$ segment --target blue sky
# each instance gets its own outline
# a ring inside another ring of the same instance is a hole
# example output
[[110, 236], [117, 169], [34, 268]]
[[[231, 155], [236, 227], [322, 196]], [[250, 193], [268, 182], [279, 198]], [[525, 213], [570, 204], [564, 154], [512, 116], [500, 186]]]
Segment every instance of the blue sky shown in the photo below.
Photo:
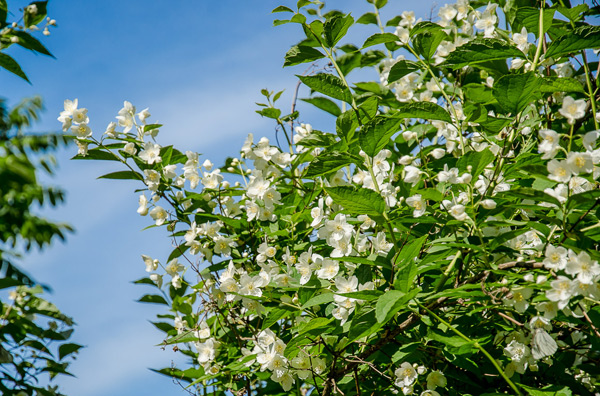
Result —
[[[272, 26], [272, 9], [281, 4], [291, 5], [296, 2], [266, 0], [222, 1], [54, 0], [49, 3], [50, 16], [59, 24], [44, 41], [57, 60], [11, 48], [9, 53], [19, 61], [33, 84], [28, 84], [0, 70], [0, 94], [14, 104], [23, 97], [39, 94], [44, 98], [47, 109], [35, 131], [58, 131], [60, 126], [56, 119], [65, 99], [79, 98], [80, 106], [88, 108], [92, 128], [99, 137], [127, 99], [140, 109], [149, 107], [154, 121], [164, 124], [157, 141], [162, 145], [173, 144], [181, 150], [195, 150], [220, 165], [226, 156], [236, 154], [248, 133], [274, 138], [273, 124], [255, 113], [255, 102], [261, 101], [260, 89], [287, 90], [280, 101], [288, 108], [296, 81], [294, 74], [302, 73], [307, 66], [282, 69], [283, 57], [287, 49], [301, 39], [298, 25]], [[61, 378], [58, 383], [66, 394], [83, 396], [178, 395], [188, 394], [168, 378], [152, 373], [148, 368], [168, 367], [177, 354], [154, 346], [162, 341], [161, 335], [149, 322], [161, 308], [134, 302], [147, 290], [130, 282], [146, 275], [140, 254], [147, 254], [164, 262], [172, 248], [162, 229], [140, 231], [151, 222], [137, 214], [137, 197], [133, 190], [142, 187], [131, 182], [96, 180], [97, 176], [120, 169], [110, 162], [68, 161], [77, 148], [60, 151], [58, 175], [47, 182], [67, 190], [67, 204], [56, 210], [45, 212], [48, 217], [71, 223], [77, 231], [63, 244], [57, 243], [50, 249], [28, 256], [23, 265], [31, 274], [54, 289], [51, 300], [78, 322], [73, 341], [86, 345], [70, 369], [78, 378]], [[409, 2], [392, 0], [385, 10], [391, 16], [410, 8], [425, 19], [429, 14], [433, 1]], [[334, 120], [300, 104], [301, 120], [329, 131], [334, 127]], [[333, 8], [342, 7], [357, 18], [372, 7], [363, 0], [334, 0], [327, 3]], [[358, 26], [354, 35], [358, 44], [375, 31], [374, 27]], [[306, 97], [309, 91], [301, 90], [300, 97]], [[27, 3], [10, 2], [11, 7]]]

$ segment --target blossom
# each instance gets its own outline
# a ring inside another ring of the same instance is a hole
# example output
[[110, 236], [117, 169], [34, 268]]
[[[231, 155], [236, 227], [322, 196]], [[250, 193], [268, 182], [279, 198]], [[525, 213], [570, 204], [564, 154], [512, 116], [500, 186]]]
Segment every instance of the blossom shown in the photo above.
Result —
[[588, 253], [583, 251], [577, 255], [573, 251], [569, 251], [569, 259], [564, 271], [570, 275], [576, 275], [577, 279], [582, 283], [588, 284], [592, 284], [594, 280], [600, 273], [600, 266], [596, 261], [592, 261]]
[[521, 33], [514, 33], [513, 36], [513, 41], [517, 46], [517, 48], [526, 53], [530, 45], [527, 38], [528, 34], [528, 33], [525, 27], [523, 27], [520, 32]]
[[593, 170], [593, 162], [591, 154], [588, 152], [569, 152], [567, 155], [566, 162], [570, 167], [571, 171], [574, 175], [578, 175], [581, 173], [591, 173]]
[[159, 226], [165, 223], [167, 219], [168, 215], [165, 209], [159, 206], [154, 207], [150, 212], [150, 216], [155, 220], [155, 225]]
[[569, 181], [571, 177], [572, 173], [572, 166], [565, 160], [557, 160], [553, 159], [547, 163], [547, 169], [549, 173], [548, 178], [555, 181], [565, 183]]
[[137, 149], [134, 143], [133, 142], [130, 142], [126, 143], [123, 149], [124, 152], [132, 156], [136, 154], [137, 153]]
[[198, 357], [197, 359], [200, 364], [206, 363], [210, 361], [214, 360], [216, 352], [215, 349], [216, 345], [214, 340], [211, 338], [202, 343], [195, 343], [195, 346], [198, 352]]
[[417, 372], [410, 363], [404, 361], [399, 368], [395, 370], [395, 377], [396, 375], [395, 385], [401, 387], [409, 387], [414, 383], [417, 378]]
[[161, 163], [162, 159], [160, 156], [160, 151], [161, 147], [159, 145], [152, 142], [146, 142], [143, 146], [143, 150], [140, 152], [139, 157], [148, 164]]
[[426, 213], [426, 203], [425, 201], [420, 194], [416, 194], [406, 199], [406, 204], [411, 207], [414, 208], [413, 213], [413, 217], [419, 217]]
[[584, 99], [575, 100], [570, 96], [566, 96], [563, 101], [562, 107], [558, 110], [560, 114], [567, 118], [569, 124], [574, 124], [576, 120], [580, 119], [584, 117], [587, 104]]
[[91, 136], [92, 135], [92, 131], [90, 127], [85, 122], [83, 123], [79, 123], [81, 124], [71, 126], [71, 130], [75, 136], [79, 139], [83, 139]]
[[76, 140], [75, 142], [78, 148], [78, 155], [84, 157], [88, 155], [88, 145], [89, 143], [84, 141]]
[[445, 387], [447, 384], [447, 380], [443, 373], [439, 370], [435, 370], [430, 372], [427, 377], [427, 389], [429, 390], [433, 390], [437, 387]]
[[538, 146], [538, 152], [543, 153], [542, 159], [550, 159], [554, 157], [558, 151], [559, 147], [559, 135], [556, 131], [549, 129], [543, 129], [538, 132], [542, 140]]
[[557, 271], [562, 270], [566, 267], [567, 261], [567, 250], [562, 247], [555, 247], [549, 244], [545, 251], [545, 258], [543, 262], [544, 266], [548, 269]]
[[512, 298], [504, 300], [504, 303], [509, 306], [513, 306], [518, 312], [523, 313], [529, 306], [528, 300], [531, 296], [534, 291], [530, 288], [518, 288], [512, 290]]
[[152, 259], [151, 257], [141, 254], [142, 258], [146, 266], [146, 272], [151, 272], [157, 270], [158, 268], [159, 261], [156, 259]]
[[338, 274], [339, 270], [339, 262], [336, 260], [327, 259], [323, 259], [321, 263], [321, 268], [318, 270], [316, 272], [317, 277], [321, 279], [332, 280]]
[[564, 276], [560, 275], [557, 279], [551, 282], [552, 289], [546, 291], [546, 296], [550, 301], [554, 301], [558, 303], [558, 309], [562, 309], [566, 307], [572, 295], [571, 287], [573, 282], [568, 278]]

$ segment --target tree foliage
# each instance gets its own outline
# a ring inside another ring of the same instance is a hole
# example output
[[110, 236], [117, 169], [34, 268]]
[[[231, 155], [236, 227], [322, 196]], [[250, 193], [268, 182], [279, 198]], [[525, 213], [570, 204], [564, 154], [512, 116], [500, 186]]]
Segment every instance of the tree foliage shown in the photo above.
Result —
[[[67, 342], [73, 331], [73, 320], [64, 314], [53, 304], [41, 297], [48, 287], [40, 285], [18, 265], [22, 256], [33, 248], [43, 249], [57, 238], [64, 240], [66, 233], [72, 230], [70, 226], [50, 221], [39, 215], [36, 208], [53, 207], [63, 202], [64, 194], [62, 190], [41, 184], [39, 178], [41, 172], [52, 175], [55, 164], [52, 152], [68, 141], [61, 135], [39, 135], [27, 134], [23, 131], [36, 121], [43, 106], [40, 97], [24, 100], [12, 109], [8, 108], [4, 102], [0, 102], [0, 289], [2, 293], [0, 297], [0, 393], [4, 395], [59, 395], [58, 386], [44, 385], [43, 374], [47, 373], [51, 379], [60, 374], [70, 375], [67, 369], [71, 361], [71, 355], [81, 349], [80, 345]], [[0, 1], [0, 50], [16, 44], [40, 54], [51, 55], [31, 33], [44, 21], [45, 29], [55, 23], [46, 18], [46, 2], [33, 2], [23, 10], [22, 24], [7, 22], [9, 13], [6, 1]], [[7, 54], [0, 53], [0, 66], [24, 79], [29, 80], [16, 61]]]
[[[279, 107], [280, 92], [262, 91], [265, 99], [257, 113], [276, 122], [276, 132], [285, 136], [288, 145], [276, 146], [267, 138], [247, 137], [238, 158], [229, 158], [220, 169], [195, 153], [155, 143], [161, 125], [149, 124], [150, 113], [127, 102], [101, 138], [94, 135], [88, 125], [87, 110], [68, 100], [60, 117], [65, 131], [79, 138], [78, 159], [121, 161], [125, 170], [102, 176], [108, 179], [131, 179], [144, 186], [137, 213], [151, 216], [153, 226], [166, 227], [173, 252], [159, 259], [142, 255], [149, 276], [136, 282], [156, 287], [156, 293], [143, 296], [139, 301], [161, 305], [165, 310], [153, 324], [167, 335], [164, 344], [190, 357], [189, 366], [157, 370], [187, 384], [199, 394], [414, 394], [429, 395], [510, 394], [551, 395], [590, 394], [600, 376], [599, 210], [598, 93], [596, 63], [588, 61], [600, 30], [587, 19], [599, 9], [567, 2], [501, 1], [492, 3], [463, 0], [441, 7], [435, 21], [422, 21], [409, 11], [383, 22], [385, 0], [370, 0], [374, 10], [356, 19], [347, 12], [326, 10], [320, 1], [299, 0], [296, 8], [277, 6], [275, 25], [296, 24], [304, 36], [285, 56], [284, 66], [318, 62], [309, 74], [297, 76], [312, 92], [304, 101], [336, 117], [325, 132], [313, 129], [294, 106], [289, 114]], [[344, 41], [355, 23], [373, 25], [373, 33], [360, 48]], [[376, 69], [379, 81], [354, 81], [354, 69]]]

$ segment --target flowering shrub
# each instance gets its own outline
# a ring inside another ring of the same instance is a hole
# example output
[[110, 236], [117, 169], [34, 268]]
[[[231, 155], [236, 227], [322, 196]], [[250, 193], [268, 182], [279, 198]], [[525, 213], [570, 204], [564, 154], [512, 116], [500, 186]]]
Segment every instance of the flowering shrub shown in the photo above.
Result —
[[[442, 6], [435, 21], [423, 21], [406, 11], [383, 24], [380, 12], [387, 0], [370, 0], [374, 10], [356, 20], [349, 14], [325, 10], [319, 1], [300, 0], [295, 10], [282, 5], [273, 11], [287, 17], [274, 24], [298, 23], [305, 37], [285, 55], [285, 67], [313, 61], [322, 68], [298, 78], [315, 94], [303, 100], [336, 117], [329, 131], [314, 130], [294, 108], [288, 115], [276, 106], [281, 94], [264, 90], [265, 101], [257, 113], [273, 119], [288, 144], [274, 145], [271, 138], [248, 136], [238, 158], [229, 158], [221, 168], [193, 153], [155, 142], [161, 125], [151, 123], [148, 108], [140, 112], [128, 101], [101, 137], [93, 136], [86, 110], [68, 99], [59, 118], [65, 131], [77, 137], [80, 159], [119, 161], [125, 169], [101, 177], [109, 179], [133, 179], [143, 185], [137, 212], [158, 227], [167, 227], [174, 248], [169, 257], [142, 256], [149, 276], [137, 282], [156, 286], [157, 294], [142, 296], [141, 301], [166, 305], [167, 311], [155, 325], [167, 334], [164, 343], [191, 358], [189, 366], [159, 370], [203, 394], [375, 394], [379, 392], [428, 395], [502, 394], [561, 395], [592, 393], [600, 374], [599, 205], [598, 95], [596, 63], [587, 61], [593, 48], [600, 46], [600, 28], [586, 23], [586, 18], [599, 10], [561, 0], [552, 4], [528, 1], [489, 3], [465, 0]], [[340, 41], [356, 23], [374, 26], [377, 31], [359, 47]], [[349, 74], [360, 67], [378, 70], [379, 82], [349, 82]]]

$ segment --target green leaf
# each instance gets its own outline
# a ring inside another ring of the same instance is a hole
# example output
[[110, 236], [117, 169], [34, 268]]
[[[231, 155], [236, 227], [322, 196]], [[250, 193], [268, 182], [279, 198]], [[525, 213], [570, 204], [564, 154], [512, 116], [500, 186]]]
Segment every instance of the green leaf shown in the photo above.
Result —
[[412, 29], [410, 29], [410, 37], [411, 37], [424, 33], [434, 33], [443, 30], [443, 27], [435, 23], [428, 21], [422, 21], [414, 25]]
[[378, 299], [380, 296], [384, 294], [382, 291], [376, 290], [365, 290], [361, 291], [346, 293], [335, 293], [343, 297], [356, 299], [361, 300], [370, 301]]
[[312, 62], [322, 58], [326, 56], [318, 50], [314, 48], [307, 46], [296, 45], [287, 52], [285, 56], [284, 67], [296, 65], [303, 63]]
[[[534, 33], [539, 38], [539, 22], [540, 10], [535, 7], [518, 7], [516, 14], [517, 29], [520, 33], [521, 27], [525, 27], [529, 33]], [[543, 30], [542, 34], [546, 33], [552, 24], [555, 11], [553, 8], [547, 8], [543, 10]]]
[[555, 385], [547, 386], [541, 389], [531, 387], [520, 384], [517, 384], [522, 388], [527, 391], [530, 396], [571, 396], [572, 394], [571, 390], [567, 387], [562, 387], [559, 385]]
[[304, 310], [311, 307], [324, 304], [327, 304], [333, 301], [333, 298], [334, 294], [330, 292], [327, 292], [320, 294], [309, 299], [306, 303], [302, 305], [301, 309]]
[[346, 140], [346, 141], [350, 141], [354, 135], [355, 131], [358, 126], [358, 122], [356, 114], [354, 110], [348, 110], [340, 115], [336, 120], [336, 132], [339, 137]]
[[494, 85], [493, 94], [496, 99], [505, 112], [510, 113], [514, 116], [516, 115], [532, 102], [532, 100], [539, 91], [541, 83], [540, 79], [532, 72], [522, 74], [511, 74], [501, 77]]
[[585, 4], [581, 4], [574, 7], [570, 8], [559, 6], [558, 9], [559, 12], [570, 20], [574, 22], [578, 22], [584, 18], [582, 14], [588, 11], [590, 7]]
[[363, 44], [362, 49], [379, 44], [386, 43], [394, 43], [400, 40], [395, 34], [389, 33], [378, 33], [369, 37]]
[[286, 307], [287, 308], [276, 307], [271, 309], [263, 324], [261, 328], [263, 330], [267, 329], [278, 321], [285, 318], [295, 311], [290, 308]]
[[19, 65], [13, 58], [6, 54], [0, 52], [0, 67], [1, 67], [29, 82], [30, 82], [28, 78]]
[[115, 172], [103, 175], [98, 177], [98, 179], [106, 179], [127, 180], [144, 180], [144, 178], [140, 173], [133, 171], [117, 171], [119, 172]]
[[360, 148], [369, 156], [374, 157], [389, 143], [392, 136], [399, 131], [399, 126], [402, 121], [402, 119], [394, 117], [378, 116], [374, 119], [366, 124], [360, 129], [358, 137]]
[[343, 167], [349, 164], [354, 163], [359, 165], [363, 162], [361, 158], [345, 152], [331, 151], [333, 152], [325, 152], [316, 157], [309, 165], [306, 173], [303, 177], [311, 178], [317, 176], [325, 175], [334, 172]]
[[298, 335], [300, 335], [316, 329], [319, 329], [328, 326], [333, 320], [333, 318], [331, 318], [317, 317], [312, 319], [302, 327], [301, 327]]
[[427, 235], [422, 236], [422, 237], [412, 240], [404, 245], [398, 256], [398, 260], [396, 265], [399, 269], [396, 275], [394, 286], [397, 290], [407, 293], [412, 288], [417, 272], [417, 268], [415, 260], [419, 255], [423, 246], [427, 239]]
[[351, 342], [357, 339], [361, 338], [366, 337], [374, 333], [381, 328], [381, 324], [376, 320], [376, 314], [374, 309], [368, 312], [353, 319], [351, 325], [350, 330], [348, 334], [348, 342]]
[[339, 40], [345, 36], [349, 28], [354, 22], [353, 17], [349, 14], [344, 16], [340, 15], [336, 15], [326, 21], [323, 27], [323, 35], [325, 40], [325, 44], [329, 47], [335, 46], [339, 41]]
[[41, 42], [29, 34], [25, 32], [21, 31], [14, 31], [11, 33], [19, 39], [18, 44], [24, 48], [46, 55], [54, 58], [54, 57]]
[[546, 58], [556, 57], [586, 49], [600, 47], [600, 26], [582, 26], [566, 34], [559, 37], [551, 43], [545, 55]]
[[376, 25], [378, 24], [376, 15], [373, 13], [369, 12], [364, 14], [356, 21], [356, 23], [361, 24], [372, 24]]
[[158, 295], [152, 295], [148, 294], [143, 296], [137, 301], [140, 302], [158, 304], [163, 304], [168, 306], [169, 305], [166, 300], [162, 296]]
[[388, 78], [388, 83], [392, 83], [413, 72], [417, 71], [421, 68], [419, 64], [412, 61], [402, 60], [397, 62], [391, 67]]
[[383, 324], [387, 323], [396, 313], [406, 305], [408, 301], [416, 296], [420, 289], [416, 289], [408, 294], [398, 290], [392, 290], [387, 292], [380, 297], [377, 302], [375, 312], [376, 310], [376, 318], [378, 323]]
[[472, 177], [476, 180], [478, 176], [482, 173], [486, 166], [494, 160], [495, 155], [487, 148], [479, 152], [475, 151], [471, 151], [460, 157], [457, 163], [458, 170], [466, 172], [469, 165], [472, 167], [471, 173]]
[[554, 93], [557, 92], [575, 92], [584, 93], [585, 90], [581, 82], [573, 78], [565, 77], [543, 77], [541, 84], [539, 88], [540, 92]]
[[516, 198], [532, 200], [538, 202], [546, 202], [554, 204], [559, 207], [561, 206], [560, 201], [554, 197], [542, 191], [537, 190], [533, 188], [514, 188], [510, 190], [496, 194], [498, 198], [516, 197]]
[[329, 99], [324, 97], [318, 97], [299, 99], [303, 101], [309, 103], [322, 110], [337, 117], [339, 117], [342, 113], [338, 105]]
[[350, 91], [338, 77], [325, 73], [321, 73], [311, 76], [297, 76], [302, 82], [314, 91], [324, 94], [332, 98], [344, 101], [348, 103], [352, 103], [352, 94]]
[[366, 257], [349, 257], [331, 258], [334, 260], [362, 264], [370, 266], [380, 266], [383, 268], [391, 269], [392, 267], [391, 263], [383, 257], [377, 255], [373, 258], [372, 256]]
[[377, 192], [364, 188], [355, 188], [348, 186], [340, 186], [338, 187], [331, 187], [325, 188], [326, 192], [332, 197], [333, 201], [354, 214], [364, 214], [376, 216], [380, 216], [386, 209], [386, 205], [384, 199]]
[[281, 5], [272, 10], [271, 13], [288, 12], [294, 12], [293, 10], [285, 6]]
[[439, 105], [429, 102], [416, 102], [414, 103], [406, 103], [400, 104], [399, 108], [395, 112], [391, 114], [392, 117], [397, 118], [419, 118], [427, 120], [438, 120], [450, 123], [453, 122], [448, 112]]
[[273, 119], [278, 119], [281, 114], [281, 110], [274, 108], [265, 108], [263, 109], [255, 111], [262, 116]]
[[412, 40], [415, 50], [424, 57], [427, 61], [432, 58], [440, 44], [444, 39], [446, 35], [443, 31], [439, 30], [434, 30], [425, 32], [412, 36]]
[[76, 155], [70, 159], [85, 160], [103, 160], [116, 161], [121, 162], [118, 156], [109, 152], [103, 151], [99, 148], [96, 148], [89, 150], [86, 156]]
[[589, 206], [594, 205], [596, 200], [600, 198], [600, 190], [594, 190], [586, 191], [571, 195], [567, 202], [567, 208], [572, 208], [575, 204], [575, 208], [587, 210]]
[[457, 69], [470, 65], [497, 60], [501, 60], [509, 58], [525, 58], [525, 55], [517, 48], [508, 44], [505, 41], [497, 39], [486, 38], [482, 39], [475, 39], [458, 47], [448, 55], [442, 65]]
[[65, 357], [76, 352], [84, 346], [74, 343], [67, 343], [59, 346], [58, 353], [59, 351], [59, 360], [61, 360]]

